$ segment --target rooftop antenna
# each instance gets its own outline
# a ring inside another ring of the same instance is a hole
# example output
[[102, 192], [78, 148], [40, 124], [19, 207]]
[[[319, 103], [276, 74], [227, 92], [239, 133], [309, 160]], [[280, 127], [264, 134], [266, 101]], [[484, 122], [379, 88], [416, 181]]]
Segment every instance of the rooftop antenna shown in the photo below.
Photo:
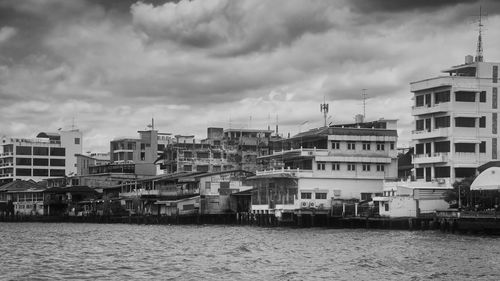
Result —
[[327, 125], [327, 117], [329, 109], [329, 105], [326, 103], [326, 99], [324, 95], [324, 101], [321, 105], [320, 103], [320, 112], [322, 112], [324, 117], [324, 127], [328, 126]]
[[484, 58], [483, 57], [483, 52], [482, 33], [482, 27], [484, 26], [482, 23], [482, 18], [484, 14], [482, 14], [482, 8], [480, 5], [480, 8], [479, 15], [477, 19], [478, 25], [478, 35], [477, 48], [476, 53], [475, 62], [483, 62]]
[[367, 89], [362, 89], [362, 93], [363, 105], [363, 118], [364, 120], [362, 121], [366, 120], [366, 101], [368, 94], [366, 92]]
[[279, 116], [280, 115], [276, 114], [276, 132], [275, 132], [278, 137], [279, 135]]

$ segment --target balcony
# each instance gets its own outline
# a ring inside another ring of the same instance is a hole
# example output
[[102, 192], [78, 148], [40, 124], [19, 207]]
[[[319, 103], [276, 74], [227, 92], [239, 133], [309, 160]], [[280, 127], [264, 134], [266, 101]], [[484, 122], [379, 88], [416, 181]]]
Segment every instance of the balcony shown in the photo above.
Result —
[[440, 163], [447, 162], [448, 160], [448, 153], [435, 153], [431, 154], [423, 154], [415, 155], [413, 158], [413, 164], [421, 164]]
[[431, 106], [423, 105], [425, 106], [412, 106], [412, 115], [415, 116], [427, 114], [437, 113], [442, 112], [446, 112], [450, 111], [450, 102], [444, 102], [446, 103], [441, 103], [435, 104]]
[[429, 130], [431, 131], [425, 130], [421, 130], [417, 131], [417, 130], [412, 131], [412, 137], [414, 140], [423, 139], [435, 138], [444, 137], [448, 137], [449, 135], [449, 128], [437, 128], [439, 129]]

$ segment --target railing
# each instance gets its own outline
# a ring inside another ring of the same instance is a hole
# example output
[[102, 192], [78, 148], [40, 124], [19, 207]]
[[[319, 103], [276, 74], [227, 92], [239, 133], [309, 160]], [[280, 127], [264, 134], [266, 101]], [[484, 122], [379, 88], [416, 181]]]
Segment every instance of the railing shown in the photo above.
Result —
[[258, 176], [263, 175], [271, 175], [276, 174], [285, 173], [293, 175], [296, 175], [300, 173], [312, 173], [312, 170], [302, 170], [298, 168], [296, 169], [291, 169], [288, 167], [287, 169], [283, 168], [279, 169], [266, 170], [260, 171], [256, 171], [256, 175]]
[[0, 153], [0, 157], [12, 156], [15, 154], [12, 152], [3, 152], [5, 153]]

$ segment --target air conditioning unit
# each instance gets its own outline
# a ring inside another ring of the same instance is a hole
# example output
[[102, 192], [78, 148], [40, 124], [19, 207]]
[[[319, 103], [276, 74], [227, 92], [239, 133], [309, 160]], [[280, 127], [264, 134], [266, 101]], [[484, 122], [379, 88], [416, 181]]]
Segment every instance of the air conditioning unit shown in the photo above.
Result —
[[320, 209], [324, 209], [325, 207], [326, 206], [322, 203], [318, 205], [319, 210]]
[[309, 203], [308, 205], [308, 202], [303, 201], [302, 203], [301, 201], [301, 207], [304, 208], [308, 207]]
[[309, 207], [313, 208], [317, 207], [316, 206], [315, 202], [310, 202], [309, 205]]
[[445, 183], [445, 179], [441, 178], [437, 179], [437, 182], [440, 184], [444, 184]]

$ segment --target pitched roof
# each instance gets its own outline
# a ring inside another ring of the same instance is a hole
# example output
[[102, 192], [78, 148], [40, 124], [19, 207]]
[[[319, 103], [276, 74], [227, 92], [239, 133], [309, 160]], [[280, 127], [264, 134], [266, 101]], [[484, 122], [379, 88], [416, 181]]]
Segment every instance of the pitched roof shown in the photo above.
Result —
[[44, 186], [34, 182], [30, 181], [18, 180], [16, 180], [9, 183], [0, 186], [0, 192], [17, 191], [24, 191], [29, 189], [36, 190], [42, 190], [46, 188]]

